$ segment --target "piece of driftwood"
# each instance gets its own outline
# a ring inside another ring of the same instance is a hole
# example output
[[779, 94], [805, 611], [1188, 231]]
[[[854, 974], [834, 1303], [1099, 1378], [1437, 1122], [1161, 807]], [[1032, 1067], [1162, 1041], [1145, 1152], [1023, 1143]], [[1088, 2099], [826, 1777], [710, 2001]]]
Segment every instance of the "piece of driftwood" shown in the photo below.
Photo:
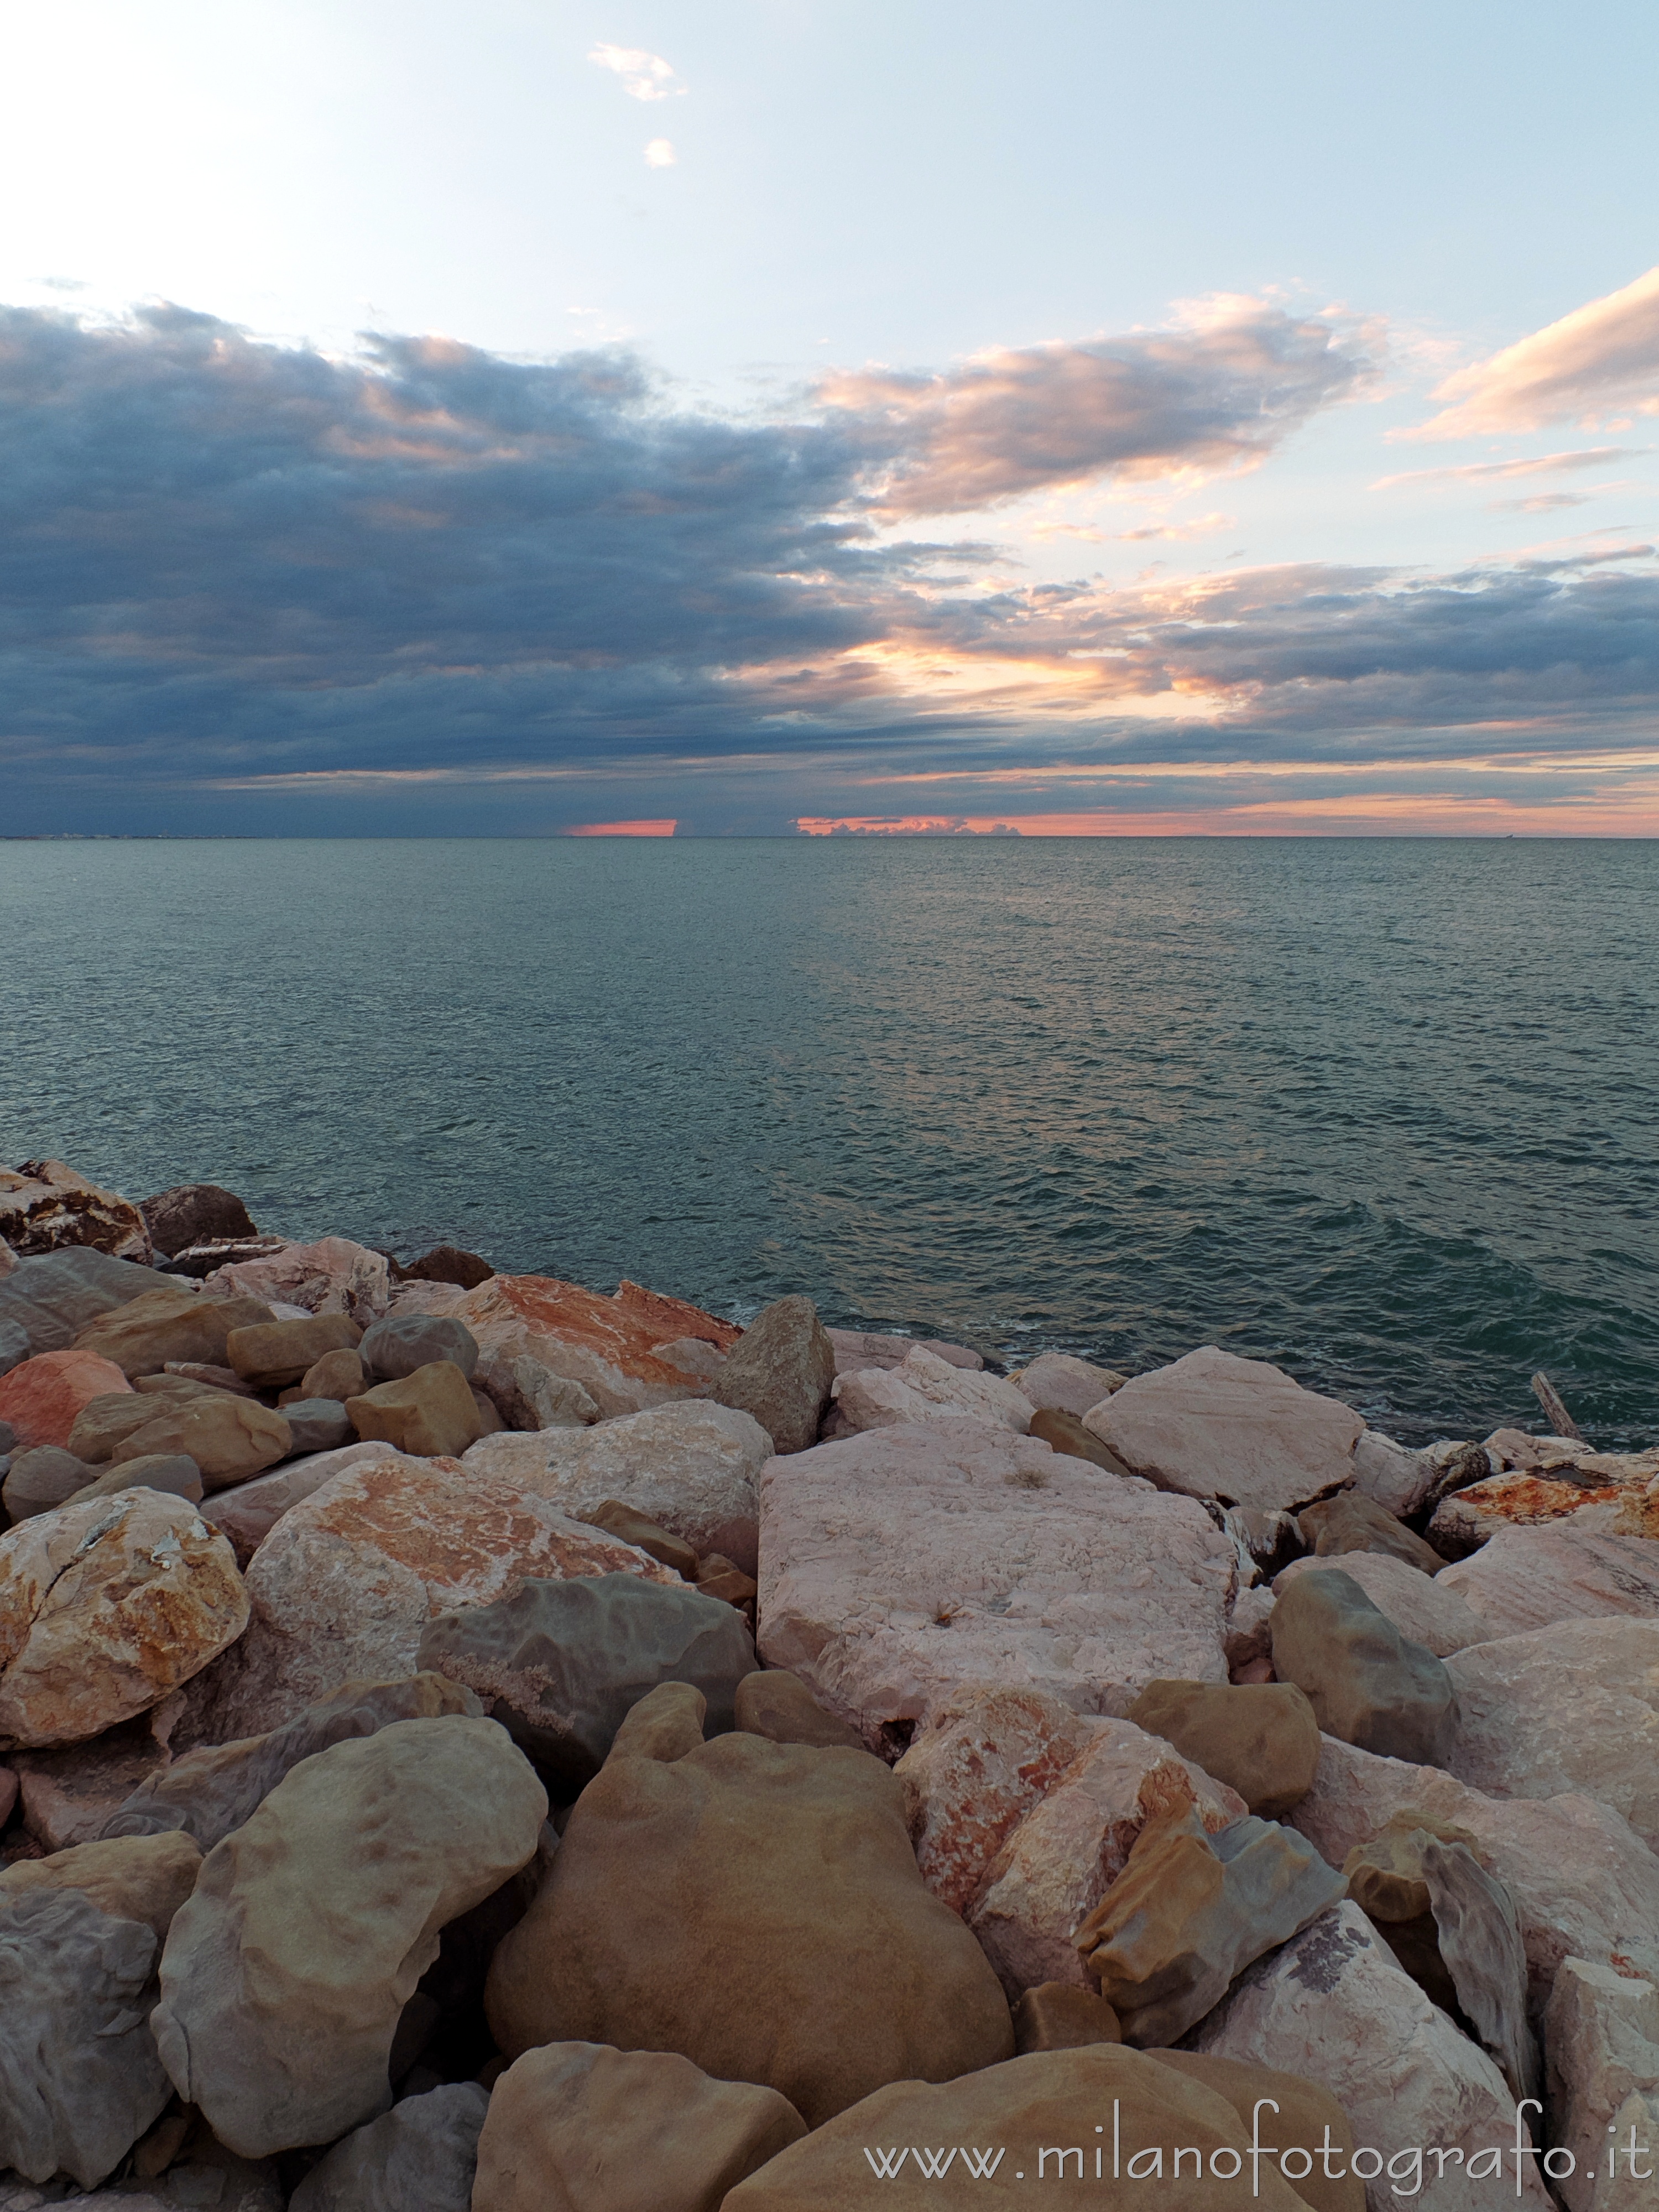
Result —
[[1557, 1436], [1580, 1441], [1586, 1441], [1581, 1430], [1573, 1420], [1547, 1376], [1540, 1372], [1534, 1374], [1531, 1379], [1531, 1387], [1550, 1425], [1550, 1432]]

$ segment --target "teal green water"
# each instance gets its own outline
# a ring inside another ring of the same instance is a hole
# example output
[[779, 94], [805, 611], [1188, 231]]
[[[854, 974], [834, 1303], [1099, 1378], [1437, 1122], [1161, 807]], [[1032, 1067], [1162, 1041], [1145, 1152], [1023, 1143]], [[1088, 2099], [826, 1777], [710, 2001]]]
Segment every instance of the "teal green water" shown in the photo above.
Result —
[[200, 1178], [239, 1190], [262, 1226], [302, 1237], [334, 1230], [409, 1255], [440, 1238], [607, 1289], [623, 1273], [740, 1317], [784, 1291], [807, 1290], [830, 1322], [953, 1336], [1011, 1361], [1049, 1346], [1139, 1366], [1208, 1341], [1279, 1362], [1405, 1437], [1537, 1422], [1528, 1378], [1540, 1365], [1604, 1445], [1659, 1437], [1659, 844], [1632, 842], [840, 840], [0, 843], [0, 1160], [55, 1154], [132, 1195]]

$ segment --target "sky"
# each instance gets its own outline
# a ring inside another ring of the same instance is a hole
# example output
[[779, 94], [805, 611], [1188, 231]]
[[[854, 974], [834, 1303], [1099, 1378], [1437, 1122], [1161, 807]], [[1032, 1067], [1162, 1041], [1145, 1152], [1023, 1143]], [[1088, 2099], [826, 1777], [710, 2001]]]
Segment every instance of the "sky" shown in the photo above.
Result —
[[833, 0], [468, 0], [0, 2], [0, 835], [1167, 834], [1659, 835], [1659, 198], [1651, 154], [1659, 14], [1645, 4], [1236, 5]]

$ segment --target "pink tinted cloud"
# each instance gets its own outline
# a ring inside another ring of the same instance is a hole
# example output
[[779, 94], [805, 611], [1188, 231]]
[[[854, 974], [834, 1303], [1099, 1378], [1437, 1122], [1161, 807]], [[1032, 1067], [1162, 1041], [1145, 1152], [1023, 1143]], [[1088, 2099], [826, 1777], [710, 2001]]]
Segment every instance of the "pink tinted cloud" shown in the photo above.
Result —
[[1439, 483], [1476, 483], [1596, 469], [1645, 454], [1650, 448], [1607, 446], [1561, 452], [1532, 458], [1521, 458], [1395, 473], [1374, 481], [1370, 488], [1375, 490]]
[[1574, 419], [1589, 427], [1618, 416], [1659, 414], [1659, 265], [1621, 289], [1594, 301], [1486, 360], [1456, 373], [1437, 388], [1436, 398], [1452, 403], [1413, 434], [1434, 438], [1536, 430], [1556, 420]]

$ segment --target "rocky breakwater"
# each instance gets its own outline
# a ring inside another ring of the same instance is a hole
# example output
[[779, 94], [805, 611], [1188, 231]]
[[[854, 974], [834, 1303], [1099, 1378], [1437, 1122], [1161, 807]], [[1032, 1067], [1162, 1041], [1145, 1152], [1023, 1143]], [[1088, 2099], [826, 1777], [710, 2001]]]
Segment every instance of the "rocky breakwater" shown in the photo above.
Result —
[[711, 2212], [940, 2203], [1057, 2178], [1107, 2203], [1236, 2204], [1265, 2099], [1276, 2112], [1255, 2194], [1328, 2212], [1557, 2195], [1571, 2212], [1633, 2212], [1659, 2123], [1659, 1839], [1650, 1744], [1659, 1727], [1659, 1459], [1510, 1429], [1410, 1452], [1271, 1365], [1207, 1348], [1131, 1376], [1055, 1351], [1009, 1376], [963, 1346], [825, 1327], [799, 1294], [738, 1323], [632, 1282], [608, 1295], [444, 1247], [407, 1264], [352, 1239], [263, 1235], [231, 1192], [185, 1185], [137, 1204], [43, 1161], [0, 1179], [0, 2212], [50, 2204], [240, 2212]]

